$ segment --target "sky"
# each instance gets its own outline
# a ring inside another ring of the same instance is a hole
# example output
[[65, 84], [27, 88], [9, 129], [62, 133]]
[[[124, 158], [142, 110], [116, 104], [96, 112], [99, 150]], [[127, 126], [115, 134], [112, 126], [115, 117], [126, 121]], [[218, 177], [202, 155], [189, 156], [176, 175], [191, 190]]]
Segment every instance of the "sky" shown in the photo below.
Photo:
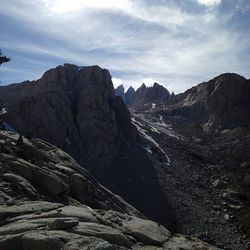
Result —
[[156, 82], [162, 84], [172, 92], [179, 93], [201, 82], [206, 81], [222, 73], [229, 72], [234, 72], [250, 78], [250, 0], [0, 0], [0, 49], [8, 56], [12, 58], [11, 62], [4, 64], [0, 67], [0, 75], [1, 85], [39, 79], [46, 70], [65, 63], [71, 63], [81, 66], [97, 65], [110, 71], [115, 87], [123, 83], [126, 89], [131, 85], [137, 88], [144, 82], [148, 86]]

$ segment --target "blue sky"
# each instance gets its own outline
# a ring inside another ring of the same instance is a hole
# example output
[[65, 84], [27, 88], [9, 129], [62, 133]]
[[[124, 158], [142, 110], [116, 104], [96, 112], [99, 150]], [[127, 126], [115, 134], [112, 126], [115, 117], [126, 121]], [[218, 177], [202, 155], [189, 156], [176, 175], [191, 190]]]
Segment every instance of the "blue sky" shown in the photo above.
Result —
[[21, 81], [38, 79], [48, 69], [67, 62], [79, 65], [99, 65], [110, 70], [115, 87], [122, 82], [126, 88], [132, 85], [136, 88], [144, 82], [149, 85], [156, 81], [166, 86], [169, 90], [177, 93], [182, 92], [194, 85], [225, 72], [236, 72], [248, 78], [250, 77], [250, 0], [244, 0], [10, 0], [0, 0], [0, 47], [5, 54], [12, 57], [12, 61], [0, 66], [0, 79], [2, 85]]

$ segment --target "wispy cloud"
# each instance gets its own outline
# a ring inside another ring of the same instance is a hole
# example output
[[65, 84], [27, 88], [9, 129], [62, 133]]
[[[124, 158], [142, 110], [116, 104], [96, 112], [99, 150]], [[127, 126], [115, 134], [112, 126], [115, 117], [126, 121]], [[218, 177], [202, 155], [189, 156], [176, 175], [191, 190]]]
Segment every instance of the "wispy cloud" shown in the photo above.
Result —
[[213, 6], [221, 4], [222, 0], [197, 0], [198, 2], [199, 3], [206, 6]]
[[[93, 0], [89, 1], [77, 0], [15, 0], [9, 1], [3, 0], [0, 11], [0, 20], [2, 27], [0, 38], [1, 49], [14, 59], [11, 62], [1, 67], [1, 81], [7, 83], [37, 78], [44, 70], [66, 62], [74, 63], [80, 65], [90, 65], [97, 64], [110, 70], [117, 83], [123, 82], [127, 88], [131, 85], [138, 86], [145, 79], [152, 79], [169, 87], [170, 91], [181, 92], [195, 84], [221, 73], [231, 71], [249, 76], [249, 66], [248, 59], [244, 55], [250, 51], [249, 39], [250, 33], [244, 24], [246, 20], [247, 0], [205, 0], [158, 0], [154, 1], [144, 0], [133, 1], [129, 0]], [[15, 70], [16, 74], [10, 74], [10, 69]]]

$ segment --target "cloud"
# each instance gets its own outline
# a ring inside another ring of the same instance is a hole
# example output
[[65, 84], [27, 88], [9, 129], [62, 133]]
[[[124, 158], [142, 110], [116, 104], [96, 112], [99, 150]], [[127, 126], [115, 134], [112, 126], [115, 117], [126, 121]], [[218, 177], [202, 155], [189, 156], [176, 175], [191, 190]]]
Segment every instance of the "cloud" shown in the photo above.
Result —
[[46, 4], [45, 5], [49, 10], [58, 14], [64, 14], [72, 12], [78, 12], [82, 10], [80, 9], [87, 8], [110, 9], [127, 9], [130, 3], [128, 0], [118, 0], [120, 1], [112, 0], [101, 0], [103, 1], [97, 0], [86, 1], [82, 0], [70, 0], [72, 1], [64, 0], [44, 0], [42, 1]]
[[221, 4], [222, 0], [198, 0], [198, 3], [206, 6], [215, 6]]
[[112, 83], [113, 81], [114, 88], [116, 88], [121, 85], [123, 84], [123, 80], [118, 78], [112, 77]]

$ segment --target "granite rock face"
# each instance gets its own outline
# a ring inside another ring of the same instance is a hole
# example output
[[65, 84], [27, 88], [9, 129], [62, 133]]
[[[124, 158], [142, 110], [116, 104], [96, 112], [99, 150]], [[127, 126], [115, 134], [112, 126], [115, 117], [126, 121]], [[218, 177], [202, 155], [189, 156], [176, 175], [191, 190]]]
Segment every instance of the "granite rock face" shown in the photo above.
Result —
[[119, 85], [115, 90], [115, 95], [118, 96], [122, 97], [122, 98], [126, 105], [130, 105], [131, 102], [133, 98], [135, 91], [135, 90], [131, 85], [125, 93], [125, 90], [123, 85]]
[[120, 96], [123, 100], [125, 103], [125, 95], [124, 86], [123, 85], [119, 85], [115, 90], [115, 94], [116, 96]]
[[227, 73], [216, 77], [208, 82], [202, 83], [188, 90], [182, 94], [175, 96], [174, 101], [167, 106], [168, 112], [169, 114], [178, 116], [179, 115], [183, 116], [186, 120], [203, 126], [204, 130], [223, 129], [239, 127], [248, 127], [250, 124], [249, 111], [250, 113], [250, 102], [249, 98], [250, 94], [250, 81], [241, 76], [236, 74]]
[[[74, 65], [66, 64], [47, 71], [40, 80], [0, 87], [0, 107], [7, 107], [7, 113], [4, 118], [5, 122], [15, 128], [15, 130], [30, 138], [38, 138], [46, 141], [69, 153], [77, 162], [84, 166], [105, 186], [122, 197], [151, 219], [167, 225], [174, 217], [167, 201], [163, 197], [154, 168], [147, 153], [138, 143], [138, 133], [135, 127], [131, 122], [131, 116], [121, 97], [116, 97], [109, 72], [97, 66], [85, 67], [78, 67]], [[80, 195], [84, 186], [84, 179], [77, 173], [73, 173], [70, 181], [73, 185], [71, 189], [75, 196], [81, 199], [86, 199]], [[54, 176], [45, 176], [47, 191], [52, 192], [56, 195], [67, 191], [67, 187], [62, 184], [53, 188], [54, 183], [61, 182]], [[36, 174], [36, 178], [39, 182], [39, 177], [44, 176], [44, 171], [40, 170]], [[159, 213], [157, 209], [163, 209], [165, 213]], [[26, 175], [31, 174], [29, 168]]]
[[[22, 143], [18, 142], [18, 135], [5, 131], [0, 131], [0, 151], [1, 155], [0, 164], [0, 177], [1, 181], [0, 200], [0, 204], [10, 204], [16, 200], [20, 201], [31, 200], [51, 200], [55, 202], [62, 202], [65, 204], [85, 204], [95, 208], [106, 209], [112, 209], [120, 212], [125, 211], [129, 214], [141, 214], [117, 196], [117, 197], [97, 182], [84, 168], [77, 164], [74, 159], [58, 148], [38, 139], [27, 140], [26, 137]], [[18, 206], [8, 213], [22, 213], [23, 206]], [[28, 210], [36, 211], [37, 208], [31, 206]], [[65, 218], [71, 214], [65, 210]], [[37, 203], [38, 206], [50, 206], [46, 204], [42, 205]], [[23, 209], [28, 209], [25, 205]], [[76, 209], [75, 213], [78, 213]]]
[[76, 159], [81, 162], [85, 162], [94, 165], [101, 165], [105, 166], [113, 164], [114, 160], [118, 155], [121, 149], [126, 143], [126, 139], [121, 128], [125, 124], [119, 124], [116, 118], [116, 113], [112, 108], [112, 104], [114, 100], [115, 96], [110, 74], [108, 71], [97, 66], [85, 67], [78, 67], [74, 65], [66, 64], [63, 66], [59, 66], [46, 72], [40, 80], [5, 86], [0, 88], [0, 106], [8, 108], [8, 113], [5, 120], [14, 127], [19, 132], [29, 137], [39, 138], [47, 141], [71, 154]]
[[159, 83], [153, 83], [155, 84], [151, 87], [146, 87], [145, 83], [139, 88], [138, 88], [134, 94], [130, 104], [129, 106], [134, 109], [140, 110], [144, 110], [148, 108], [151, 108], [153, 104], [154, 105], [165, 102], [170, 98], [170, 94], [168, 90], [164, 87], [163, 86], [158, 84]]
[[130, 105], [131, 102], [135, 93], [135, 90], [131, 85], [126, 92], [125, 95], [125, 103], [128, 105]]
[[120, 250], [131, 249], [180, 249], [177, 247], [186, 247], [191, 250], [193, 244], [199, 245], [199, 249], [217, 249], [197, 239], [180, 239], [170, 233], [167, 229], [155, 222], [148, 220], [134, 208], [117, 196], [99, 184], [84, 168], [79, 166], [72, 158], [61, 150], [50, 144], [37, 139], [28, 140], [24, 137], [22, 143], [18, 138], [18, 134], [0, 131], [0, 250], [41, 250], [54, 249], [62, 250], [91, 249], [95, 250], [108, 249]]

